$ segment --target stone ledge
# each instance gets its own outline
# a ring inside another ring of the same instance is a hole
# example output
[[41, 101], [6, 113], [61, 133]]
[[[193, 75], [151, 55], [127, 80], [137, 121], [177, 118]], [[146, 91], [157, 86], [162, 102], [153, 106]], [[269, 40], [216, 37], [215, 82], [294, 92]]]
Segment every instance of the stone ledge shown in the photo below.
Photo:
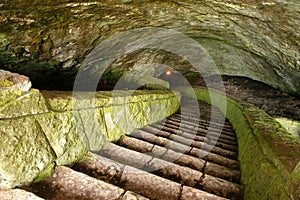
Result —
[[[235, 100], [226, 96], [222, 93], [201, 88], [189, 89], [179, 88], [183, 96], [192, 96], [194, 91], [197, 98], [207, 103], [211, 103], [215, 106], [220, 108], [232, 124], [237, 134], [239, 146], [239, 158], [241, 165], [241, 169], [242, 175], [241, 179], [244, 190], [244, 199], [296, 199], [300, 198], [299, 184], [300, 180], [300, 143], [298, 139], [284, 128], [275, 120], [263, 111], [251, 104]], [[222, 101], [227, 103], [227, 110], [222, 105]], [[221, 101], [211, 101], [211, 96]]]
[[[3, 96], [1, 92], [0, 99], [5, 99], [0, 102], [0, 139], [2, 143], [0, 146], [0, 188], [4, 189], [11, 188], [19, 185], [41, 180], [52, 172], [55, 165], [68, 165], [84, 158], [88, 150], [97, 151], [104, 147], [107, 141], [113, 141], [118, 140], [120, 136], [127, 134], [135, 129], [164, 119], [178, 110], [180, 102], [180, 94], [166, 91], [134, 91], [114, 91], [114, 95], [109, 92], [97, 92], [94, 98], [75, 98], [76, 103], [80, 106], [78, 109], [73, 109], [72, 104], [73, 97], [67, 96], [72, 92], [58, 92], [54, 95], [43, 96], [38, 90], [32, 89], [26, 92], [18, 90], [4, 90], [11, 92]], [[85, 106], [91, 101], [95, 102], [95, 107]]]

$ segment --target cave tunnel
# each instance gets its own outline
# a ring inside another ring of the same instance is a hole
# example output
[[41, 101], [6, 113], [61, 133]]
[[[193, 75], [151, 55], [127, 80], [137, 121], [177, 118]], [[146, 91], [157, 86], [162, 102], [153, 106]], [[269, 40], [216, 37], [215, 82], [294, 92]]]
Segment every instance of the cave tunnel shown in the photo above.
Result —
[[[278, 1], [274, 0], [263, 1], [179, 0], [153, 1], [145, 0], [99, 0], [13, 1], [1, 0], [0, 5], [0, 139], [2, 144], [0, 152], [0, 198], [37, 199], [188, 199], [300, 199], [300, 12], [299, 0]], [[81, 104], [79, 94], [92, 92], [96, 101], [88, 99], [99, 111], [94, 117], [98, 120], [96, 126], [89, 120], [94, 120], [89, 114], [91, 106]], [[73, 132], [78, 129], [86, 134], [85, 139], [90, 143], [88, 148], [76, 140]], [[39, 149], [45, 136], [50, 148]], [[98, 135], [97, 126], [106, 131], [106, 136]], [[103, 150], [91, 151], [93, 144]], [[101, 144], [91, 142], [90, 137], [99, 140]], [[79, 129], [72, 117], [73, 113], [75, 121], [83, 124]], [[76, 102], [78, 107], [71, 106], [72, 101]], [[119, 128], [125, 123], [125, 132]], [[132, 117], [138, 119], [133, 122], [128, 122]], [[183, 88], [194, 88], [192, 92]], [[109, 145], [102, 144], [109, 139]], [[15, 154], [21, 150], [26, 153]]]

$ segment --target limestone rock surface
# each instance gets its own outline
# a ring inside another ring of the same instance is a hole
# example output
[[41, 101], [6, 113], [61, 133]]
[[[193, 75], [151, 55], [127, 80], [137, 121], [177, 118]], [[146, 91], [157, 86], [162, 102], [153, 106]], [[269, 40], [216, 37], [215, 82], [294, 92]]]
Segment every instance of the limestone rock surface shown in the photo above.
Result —
[[[240, 76], [245, 76], [261, 81], [281, 90], [300, 95], [300, 55], [299, 51], [300, 39], [300, 2], [296, 0], [279, 0], [257, 1], [235, 0], [224, 1], [220, 0], [205, 0], [201, 1], [183, 0], [154, 1], [144, 0], [116, 1], [117, 0], [94, 1], [86, 0], [82, 1], [74, 0], [40, 1], [33, 0], [25, 1], [14, 0], [0, 2], [0, 64], [2, 68], [10, 69], [30, 76], [34, 84], [36, 83], [41, 87], [72, 87], [72, 82], [86, 55], [100, 43], [111, 36], [130, 29], [144, 27], [162, 27], [172, 29], [184, 33], [201, 44], [210, 54], [217, 66], [221, 74]], [[188, 71], [192, 68], [184, 59], [158, 50], [149, 55], [148, 50], [142, 49], [119, 59], [106, 73], [104, 82], [115, 78], [141, 60], [145, 63], [159, 62], [169, 65], [173, 64], [177, 70]]]

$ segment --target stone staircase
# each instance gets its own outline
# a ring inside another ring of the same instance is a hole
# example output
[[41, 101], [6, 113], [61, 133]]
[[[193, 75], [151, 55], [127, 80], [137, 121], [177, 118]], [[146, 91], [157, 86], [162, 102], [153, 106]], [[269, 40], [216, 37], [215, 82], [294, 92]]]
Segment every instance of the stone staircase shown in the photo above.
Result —
[[[131, 135], [123, 136], [115, 143], [111, 143], [104, 149], [99, 152], [91, 153], [89, 160], [70, 166], [63, 166], [57, 167], [54, 173], [45, 180], [21, 188], [42, 198], [51, 200], [58, 199], [88, 199], [158, 199], [165, 200], [169, 199], [180, 200], [209, 199], [242, 199], [242, 192], [239, 184], [240, 180], [239, 163], [237, 159], [237, 141], [231, 125], [227, 120], [224, 125], [214, 121], [210, 123], [210, 118], [212, 111], [216, 117], [222, 114], [216, 109], [206, 104], [199, 102], [201, 118], [197, 117], [198, 111], [192, 106], [184, 106], [176, 113], [163, 121], [135, 131]], [[221, 126], [222, 131], [219, 137], [217, 131]], [[207, 138], [208, 127], [210, 127], [210, 134]], [[215, 143], [214, 147], [210, 143]]]

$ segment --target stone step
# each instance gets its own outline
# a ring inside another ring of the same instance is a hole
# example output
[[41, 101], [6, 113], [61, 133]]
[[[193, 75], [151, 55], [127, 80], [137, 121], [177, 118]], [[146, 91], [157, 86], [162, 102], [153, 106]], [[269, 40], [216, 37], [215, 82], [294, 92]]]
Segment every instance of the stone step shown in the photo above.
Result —
[[221, 148], [214, 145], [212, 145], [206, 142], [198, 141], [194, 141], [193, 139], [182, 137], [181, 135], [175, 134], [167, 134], [169, 133], [156, 128], [148, 127], [150, 128], [144, 128], [144, 130], [145, 130], [151, 131], [151, 134], [155, 134], [153, 135], [164, 137], [170, 140], [189, 146], [199, 148], [204, 150], [208, 149], [211, 151], [209, 152], [215, 153], [222, 156], [234, 159], [238, 158], [237, 157], [237, 152], [224, 149]]
[[73, 170], [67, 167], [61, 166], [55, 168], [54, 173], [43, 181], [29, 185], [26, 189], [48, 200], [74, 200], [103, 199], [121, 199], [125, 191], [122, 189], [116, 186], [94, 178], [82, 173]]
[[218, 165], [207, 161], [203, 159], [196, 158], [192, 156], [187, 155], [162, 147], [131, 137], [123, 137], [118, 141], [118, 145], [122, 146], [126, 148], [158, 158], [183, 166], [200, 171], [205, 167], [205, 173], [220, 178], [237, 183], [239, 182], [240, 178], [240, 172], [236, 170], [230, 169], [225, 166]]
[[[127, 165], [140, 169], [144, 171], [152, 173], [164, 178], [169, 179], [178, 183], [192, 187], [198, 188], [207, 191], [212, 192], [217, 195], [229, 198], [233, 196], [238, 196], [240, 191], [239, 186], [231, 182], [221, 179], [214, 177], [204, 173], [206, 169], [205, 164], [201, 172], [196, 170], [156, 158], [149, 155], [137, 152], [114, 144], [110, 144], [105, 150], [99, 152], [101, 155], [118, 162]], [[176, 160], [176, 158], [173, 159]]]
[[217, 128], [210, 126], [212, 125], [203, 126], [201, 123], [200, 125], [196, 124], [187, 124], [183, 123], [173, 120], [167, 120], [165, 123], [165, 125], [175, 128], [179, 129], [180, 126], [180, 129], [188, 131], [196, 131], [196, 130], [201, 133], [205, 133], [207, 134], [209, 128], [210, 134], [210, 136], [214, 136], [214, 137], [223, 139], [231, 142], [235, 142], [236, 140], [236, 136], [232, 134], [232, 129], [230, 133], [226, 132], [221, 128], [223, 127]]
[[200, 127], [206, 129], [210, 126], [212, 127], [210, 128], [215, 128], [218, 130], [219, 130], [221, 126], [222, 130], [222, 134], [234, 137], [236, 137], [235, 133], [232, 132], [232, 128], [233, 129], [231, 126], [226, 127], [226, 124], [223, 124], [217, 125], [212, 122], [212, 123], [205, 121], [199, 121], [199, 124], [197, 124], [191, 120], [187, 120], [182, 117], [177, 117], [174, 115], [171, 116], [166, 119], [179, 123], [184, 127], [186, 126], [188, 128], [196, 128]]
[[211, 141], [218, 141], [228, 145], [237, 146], [237, 142], [231, 138], [229, 141], [228, 138], [224, 138], [224, 136], [222, 136], [221, 132], [216, 132], [212, 130], [208, 131], [207, 129], [197, 128], [199, 129], [189, 129], [180, 127], [180, 130], [178, 130], [179, 128], [178, 126], [170, 124], [156, 123], [158, 124], [153, 124], [152, 126], [162, 130], [169, 131], [176, 134], [181, 134], [179, 133], [185, 132], [204, 137]]
[[[190, 197], [194, 196], [205, 199], [226, 199], [221, 197], [208, 193], [202, 190], [183, 185], [183, 183], [179, 184], [176, 183], [171, 180], [165, 179], [160, 177], [132, 167], [128, 166], [98, 155], [93, 154], [91, 160], [75, 164], [73, 168], [77, 170], [99, 179], [115, 184], [122, 186], [128, 190], [135, 191], [135, 193], [141, 194], [149, 198], [154, 199], [186, 199]], [[182, 177], [187, 181], [193, 181], [195, 180], [188, 177]], [[207, 184], [206, 188], [207, 187], [211, 187], [211, 184]], [[209, 177], [206, 181], [209, 183]], [[172, 191], [164, 191], [170, 189]], [[181, 172], [183, 175], [187, 175]], [[169, 164], [167, 167], [170, 168]], [[159, 168], [162, 166], [158, 166]], [[201, 174], [199, 178], [201, 178]]]
[[31, 192], [25, 191], [27, 190], [19, 189], [10, 189], [8, 190], [0, 190], [0, 199], [3, 200], [44, 200], [44, 198], [41, 198]]
[[[194, 140], [196, 142], [209, 142], [209, 140], [204, 136], [196, 135], [195, 133], [183, 131], [181, 130], [173, 130], [172, 132], [177, 135], [179, 135], [185, 138]], [[236, 152], [237, 151], [237, 147], [236, 145], [232, 145], [226, 144], [217, 140], [212, 140], [210, 141], [216, 142], [215, 145], [215, 146], [223, 148], [223, 149]], [[156, 135], [156, 130], [151, 128], [156, 128], [152, 126], [150, 126], [142, 129], [140, 130], [145, 130], [150, 133], [155, 133]], [[161, 133], [161, 134], [166, 133], [167, 136], [171, 135], [170, 134], [170, 133], [161, 129], [159, 129]], [[149, 129], [148, 131], [146, 130]]]
[[235, 170], [239, 170], [239, 162], [236, 160], [224, 157], [220, 155], [206, 151], [203, 150], [195, 147], [187, 146], [177, 142], [170, 140], [167, 139], [163, 137], [155, 136], [154, 134], [148, 133], [142, 130], [138, 130], [133, 132], [132, 136], [137, 137], [143, 137], [144, 140], [159, 146], [163, 147], [182, 153], [193, 156], [199, 158], [201, 158], [216, 164], [222, 165]]
[[[201, 127], [205, 128], [209, 126], [217, 128], [221, 127], [225, 130], [223, 131], [227, 131], [228, 134], [230, 134], [230, 130], [232, 130], [232, 125], [227, 122], [226, 120], [221, 122], [216, 122], [219, 120], [215, 119], [214, 120], [206, 119], [201, 119], [202, 115], [199, 116], [200, 118], [199, 120], [198, 116], [195, 116], [190, 114], [192, 113], [187, 113], [183, 114], [179, 112], [178, 112], [171, 116], [171, 117], [184, 120], [188, 122], [192, 122], [192, 123], [200, 125], [200, 127]], [[220, 119], [224, 118], [222, 117], [224, 116], [220, 116]]]

